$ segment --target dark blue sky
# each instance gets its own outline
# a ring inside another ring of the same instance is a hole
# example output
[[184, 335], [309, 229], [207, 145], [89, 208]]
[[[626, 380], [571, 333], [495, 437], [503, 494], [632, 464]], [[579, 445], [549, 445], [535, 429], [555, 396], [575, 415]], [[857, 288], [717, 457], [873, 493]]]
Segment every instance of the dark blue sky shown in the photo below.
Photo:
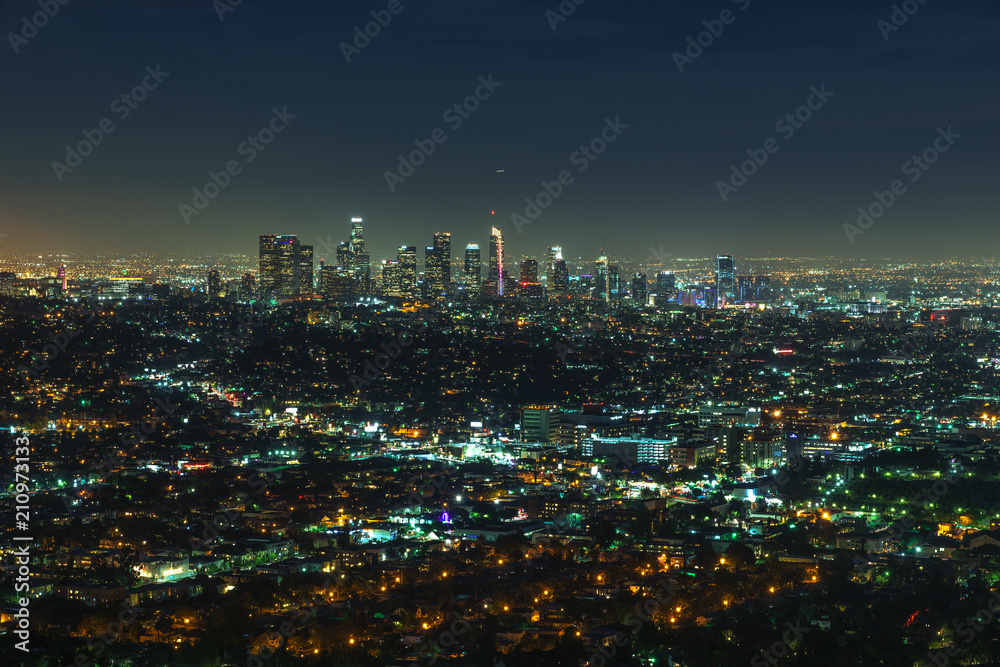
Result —
[[[570, 256], [595, 256], [605, 238], [609, 254], [646, 257], [651, 246], [684, 257], [716, 254], [932, 257], [993, 254], [997, 248], [1000, 28], [1000, 2], [929, 0], [886, 42], [876, 22], [890, 18], [893, 3], [856, 0], [821, 2], [748, 0], [710, 2], [587, 0], [553, 32], [544, 12], [558, 9], [558, 0], [401, 0], [403, 9], [348, 65], [339, 47], [386, 2], [246, 0], [220, 22], [211, 0], [69, 2], [15, 54], [7, 32], [21, 32], [22, 17], [39, 11], [37, 1], [0, 1], [3, 149], [0, 153], [0, 251], [90, 250], [254, 252], [258, 233], [296, 233], [306, 242], [346, 239], [351, 215], [364, 215], [369, 248], [377, 259], [401, 244], [428, 245], [434, 231], [451, 231], [456, 250], [473, 241], [485, 247], [491, 223], [505, 229], [511, 254], [542, 254], [547, 245], [562, 244]], [[449, 136], [412, 176], [390, 193], [384, 173], [439, 126]], [[716, 184], [771, 136], [781, 149], [724, 203]], [[510, 218], [564, 169], [575, 179], [537, 220], [518, 234]], [[886, 214], [850, 244], [843, 228], [897, 178], [908, 187]], [[188, 225], [178, 208], [232, 159], [242, 172]], [[60, 183], [51, 165], [107, 117], [116, 128]], [[726, 8], [736, 19], [680, 74], [672, 56]], [[933, 145], [939, 127], [951, 127], [961, 136], [916, 183], [903, 173], [903, 163]], [[811, 86], [824, 84], [834, 95], [787, 141], [774, 123], [807, 101]], [[478, 77], [490, 75], [503, 84], [454, 132], [441, 116], [476, 90]], [[237, 146], [268, 124], [275, 106], [297, 116], [250, 164]], [[147, 65], [170, 73], [123, 121], [111, 109], [111, 102], [142, 82]], [[599, 136], [609, 116], [630, 126], [581, 174], [573, 152]]]

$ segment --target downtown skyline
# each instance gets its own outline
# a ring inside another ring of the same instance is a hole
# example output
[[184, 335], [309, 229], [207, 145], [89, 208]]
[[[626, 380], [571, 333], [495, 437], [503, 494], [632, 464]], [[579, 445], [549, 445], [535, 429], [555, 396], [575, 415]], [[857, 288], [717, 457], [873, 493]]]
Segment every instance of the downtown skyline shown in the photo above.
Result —
[[1000, 191], [994, 182], [1000, 137], [1000, 0], [683, 1], [597, 0], [104, 0], [0, 0], [3, 150], [0, 154], [0, 427], [4, 457], [0, 487], [0, 653], [16, 667], [652, 667], [989, 665], [1000, 652], [1000, 384]]

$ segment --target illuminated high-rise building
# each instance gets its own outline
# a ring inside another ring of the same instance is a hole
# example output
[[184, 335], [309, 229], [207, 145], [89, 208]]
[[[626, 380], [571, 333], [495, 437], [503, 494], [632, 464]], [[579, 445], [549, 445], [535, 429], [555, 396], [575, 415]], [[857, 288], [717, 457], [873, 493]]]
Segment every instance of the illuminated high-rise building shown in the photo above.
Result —
[[313, 249], [313, 245], [299, 245], [298, 268], [299, 291], [297, 296], [312, 296], [314, 293], [314, 272]]
[[538, 262], [531, 258], [523, 259], [520, 265], [520, 282], [525, 283], [538, 283]]
[[519, 293], [523, 296], [543, 296], [543, 289], [538, 277], [538, 262], [532, 258], [523, 259], [520, 265], [519, 282]]
[[657, 276], [656, 288], [657, 296], [662, 297], [671, 297], [676, 290], [676, 281], [675, 274], [671, 271], [661, 271]]
[[648, 291], [648, 284], [647, 275], [644, 273], [635, 273], [632, 279], [631, 294], [633, 301], [640, 305], [645, 305], [647, 301]]
[[364, 252], [363, 218], [359, 217], [354, 217], [352, 220], [352, 224], [350, 236], [350, 251], [356, 256]]
[[569, 274], [567, 265], [565, 260], [559, 259], [554, 262], [548, 279], [549, 289], [557, 293], [564, 293], [568, 291], [569, 283]]
[[313, 274], [313, 246], [300, 246], [298, 238], [294, 235], [259, 235], [259, 254], [260, 298], [264, 300], [273, 300], [293, 298], [304, 294], [308, 295], [312, 294]]
[[606, 301], [610, 301], [610, 293], [608, 283], [608, 259], [604, 254], [603, 249], [595, 265], [595, 269], [593, 277], [593, 285], [592, 298]]
[[278, 258], [276, 240], [276, 235], [270, 234], [261, 234], [259, 238], [259, 260], [260, 294], [261, 300], [269, 300], [277, 290], [279, 281]]
[[464, 280], [467, 291], [471, 293], [478, 293], [481, 287], [481, 271], [482, 273], [480, 247], [476, 244], [468, 244], [465, 251], [464, 276]]
[[716, 291], [719, 304], [732, 302], [736, 296], [736, 279], [735, 275], [736, 271], [735, 262], [732, 255], [719, 255], [716, 260]]
[[440, 256], [434, 246], [425, 246], [424, 279], [423, 286], [426, 291], [425, 296], [429, 298], [435, 298], [441, 296], [443, 284], [441, 273], [442, 273]]
[[67, 274], [66, 267], [63, 263], [58, 270], [57, 277], [59, 281], [63, 292], [67, 291]]
[[402, 265], [399, 260], [384, 260], [382, 263], [381, 272], [382, 292], [384, 296], [398, 298], [409, 298], [412, 294], [412, 286], [407, 284], [404, 279], [404, 273]]
[[546, 282], [551, 289], [555, 262], [558, 261], [563, 260], [563, 254], [561, 246], [552, 246], [547, 249], [546, 259], [545, 274]]
[[256, 297], [256, 283], [254, 275], [248, 272], [243, 275], [241, 279], [239, 296], [240, 300], [245, 303], [253, 301]]
[[417, 274], [417, 250], [415, 246], [401, 246], [398, 251], [397, 255], [400, 271], [400, 284], [399, 291], [401, 296], [405, 298], [412, 298], [416, 296]]
[[343, 271], [352, 272], [355, 267], [355, 254], [352, 248], [352, 244], [347, 242], [341, 242], [337, 248], [337, 267]]
[[352, 275], [335, 266], [324, 266], [319, 269], [318, 293], [324, 298], [333, 301], [349, 301], [357, 296], [357, 282]]
[[219, 298], [222, 294], [222, 283], [220, 273], [218, 270], [209, 270], [207, 277], [207, 284], [206, 293], [209, 298]]
[[608, 283], [607, 293], [609, 302], [621, 299], [623, 295], [620, 268], [618, 264], [609, 264], [607, 269]]
[[[363, 227], [363, 219], [359, 217], [353, 217], [349, 245], [350, 270], [355, 280], [355, 288], [362, 293], [369, 293], [371, 285], [371, 260], [370, 255], [365, 249]], [[341, 252], [338, 247], [338, 265], [345, 266], [341, 262]], [[349, 257], [345, 254], [345, 260]]]
[[451, 233], [435, 233], [433, 245], [425, 248], [425, 264], [424, 281], [428, 296], [438, 298], [446, 295], [450, 292], [451, 284]]
[[771, 299], [771, 280], [769, 276], [757, 276], [755, 283], [756, 299], [760, 302], [769, 302]]
[[439, 232], [434, 234], [434, 247], [440, 263], [440, 279], [441, 283], [440, 288], [441, 293], [447, 292], [450, 288], [452, 280], [451, 273], [451, 234]]
[[768, 302], [770, 299], [770, 278], [766, 276], [743, 275], [738, 277], [738, 282], [737, 299], [744, 302]]
[[504, 249], [502, 232], [494, 226], [491, 231], [489, 254], [489, 268], [486, 282], [487, 288], [487, 292], [492, 295], [501, 297], [504, 296]]

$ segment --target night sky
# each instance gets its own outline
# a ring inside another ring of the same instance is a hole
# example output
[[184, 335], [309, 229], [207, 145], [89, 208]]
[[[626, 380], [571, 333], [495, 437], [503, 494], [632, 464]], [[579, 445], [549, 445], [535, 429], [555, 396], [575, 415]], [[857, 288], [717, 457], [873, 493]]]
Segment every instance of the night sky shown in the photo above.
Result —
[[[341, 46], [390, 1], [246, 0], [219, 18], [223, 0], [70, 1], [26, 42], [9, 34], [23, 31], [22, 17], [40, 12], [37, 0], [0, 2], [3, 137], [0, 165], [0, 252], [255, 252], [259, 233], [296, 233], [305, 242], [346, 240], [352, 215], [365, 217], [368, 248], [377, 260], [401, 244], [428, 246], [434, 231], [451, 231], [456, 255], [470, 241], [486, 248], [491, 223], [505, 230], [509, 255], [543, 255], [546, 245], [561, 244], [569, 256], [595, 257], [604, 243], [609, 255], [647, 257], [652, 247], [680, 257], [780, 255], [925, 258], [993, 254], [997, 249], [997, 156], [1000, 152], [1000, 2], [928, 0], [895, 32], [878, 26], [893, 15], [892, 2], [720, 0], [710, 2], [586, 0], [552, 30], [558, 0], [399, 0], [401, 11], [348, 63]], [[898, 178], [907, 188], [885, 214], [849, 244], [844, 227]], [[780, 149], [724, 203], [717, 184], [771, 137]], [[574, 180], [532, 224], [517, 230], [510, 218], [565, 169]], [[447, 137], [413, 174], [391, 192], [385, 174], [439, 127]], [[232, 160], [241, 171], [188, 225], [179, 208]], [[250, 163], [238, 147], [272, 120], [275, 107], [296, 116]], [[107, 117], [115, 127], [72, 172], [55, 173], [67, 152]], [[914, 183], [903, 164], [929, 147], [947, 127], [960, 136]], [[442, 115], [476, 91], [480, 75], [501, 83], [456, 130]], [[726, 10], [731, 21], [681, 73], [674, 57]], [[807, 102], [812, 86], [834, 93], [789, 137], [775, 123]], [[573, 155], [617, 118], [628, 127], [592, 162]], [[132, 109], [112, 102], [149, 78], [146, 67], [169, 73]]]

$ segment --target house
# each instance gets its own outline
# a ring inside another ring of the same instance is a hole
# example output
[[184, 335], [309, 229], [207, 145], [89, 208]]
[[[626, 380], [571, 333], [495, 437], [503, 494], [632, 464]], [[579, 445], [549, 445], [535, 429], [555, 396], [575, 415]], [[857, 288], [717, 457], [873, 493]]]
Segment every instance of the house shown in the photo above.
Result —
[[956, 550], [962, 548], [962, 544], [959, 540], [945, 536], [934, 536], [926, 541], [919, 549], [921, 555], [946, 558], [951, 558]]
[[865, 553], [883, 553], [890, 550], [892, 541], [890, 529], [884, 529], [874, 532], [856, 531], [841, 533], [836, 536], [836, 548], [854, 551], [864, 550]]
[[962, 541], [964, 547], [971, 550], [983, 546], [989, 546], [1000, 547], [1000, 530], [983, 530], [985, 531], [967, 532]]

